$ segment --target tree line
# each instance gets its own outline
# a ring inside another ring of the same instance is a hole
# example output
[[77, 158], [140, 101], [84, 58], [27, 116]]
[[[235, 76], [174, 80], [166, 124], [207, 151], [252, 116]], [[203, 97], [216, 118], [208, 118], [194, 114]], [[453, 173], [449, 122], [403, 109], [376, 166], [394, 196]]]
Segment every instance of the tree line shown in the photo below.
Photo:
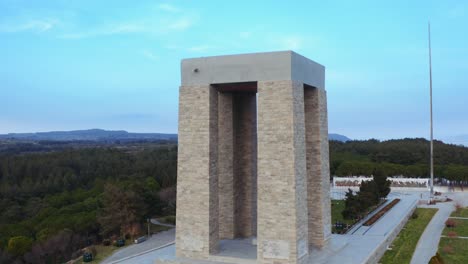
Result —
[[[380, 141], [374, 139], [362, 141], [350, 141], [346, 142], [330, 141], [330, 171], [332, 176], [356, 176], [363, 175], [370, 176], [375, 169], [381, 171], [383, 175], [390, 176], [402, 175], [408, 177], [428, 177], [429, 173], [429, 141], [418, 138], [416, 139], [407, 139]], [[434, 141], [434, 152], [435, 176], [441, 178], [458, 181], [468, 181], [468, 148], [463, 146], [458, 145], [446, 144], [440, 141]]]

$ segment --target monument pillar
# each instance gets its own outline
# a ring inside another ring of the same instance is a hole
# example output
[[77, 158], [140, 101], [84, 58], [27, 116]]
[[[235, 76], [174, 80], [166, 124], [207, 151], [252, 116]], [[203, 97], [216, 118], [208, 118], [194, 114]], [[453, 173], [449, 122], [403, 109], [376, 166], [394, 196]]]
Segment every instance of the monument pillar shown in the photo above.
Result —
[[258, 230], [257, 259], [258, 263], [271, 264], [286, 264], [307, 263], [308, 251], [308, 225], [306, 156], [305, 141], [304, 92], [302, 82], [287, 81], [274, 81], [258, 82]]
[[176, 252], [178, 256], [190, 258], [206, 258], [210, 255], [217, 252], [219, 232], [218, 227], [218, 177], [217, 173], [218, 153], [218, 95], [216, 89], [210, 85], [180, 86], [179, 109], [178, 160], [177, 209], [176, 227], [177, 225], [176, 239], [177, 247]]
[[330, 190], [329, 154], [328, 131], [327, 106], [326, 92], [324, 89], [307, 86], [304, 87], [304, 94], [305, 116], [307, 159], [308, 203], [309, 241], [312, 246], [322, 248], [331, 235]]

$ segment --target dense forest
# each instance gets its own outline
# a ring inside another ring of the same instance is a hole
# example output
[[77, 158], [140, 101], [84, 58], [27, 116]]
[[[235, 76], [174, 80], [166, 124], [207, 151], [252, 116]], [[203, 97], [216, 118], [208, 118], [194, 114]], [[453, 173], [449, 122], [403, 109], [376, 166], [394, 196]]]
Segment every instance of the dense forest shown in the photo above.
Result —
[[175, 191], [177, 146], [173, 144], [135, 151], [113, 148], [98, 148], [69, 150], [46, 153], [11, 155], [0, 155], [0, 263], [61, 263], [70, 259], [77, 250], [106, 238], [137, 234], [147, 217], [167, 215], [173, 215], [175, 211]]
[[[330, 141], [330, 165], [331, 175], [342, 176], [348, 176], [371, 175], [374, 169], [378, 169], [383, 172], [385, 176], [396, 176], [401, 175], [409, 177], [428, 177], [429, 173], [429, 142], [424, 139], [402, 139], [398, 140], [379, 141], [377, 140], [355, 141], [342, 142], [334, 141]], [[435, 177], [444, 178], [451, 180], [464, 181], [468, 181], [468, 147], [446, 144], [440, 141], [434, 141], [434, 150]]]
[[[61, 263], [75, 256], [78, 249], [94, 243], [100, 243], [103, 239], [137, 235], [147, 217], [175, 215], [175, 195], [177, 148], [176, 143], [151, 144], [126, 147], [119, 144], [100, 146], [93, 146], [66, 148], [63, 143], [55, 149], [52, 144], [45, 144], [45, 152], [30, 153], [28, 146], [20, 145], [20, 148], [12, 148], [9, 141], [10, 146], [0, 153], [0, 263]], [[402, 175], [413, 177], [427, 177], [428, 171], [429, 141], [422, 139], [404, 139], [379, 142], [375, 140], [339, 142], [330, 141], [330, 163], [331, 175], [343, 176], [354, 175], [370, 175], [377, 169], [383, 176]], [[435, 152], [436, 176], [456, 180], [468, 180], [468, 148], [460, 146], [448, 145], [436, 140], [434, 148]]]

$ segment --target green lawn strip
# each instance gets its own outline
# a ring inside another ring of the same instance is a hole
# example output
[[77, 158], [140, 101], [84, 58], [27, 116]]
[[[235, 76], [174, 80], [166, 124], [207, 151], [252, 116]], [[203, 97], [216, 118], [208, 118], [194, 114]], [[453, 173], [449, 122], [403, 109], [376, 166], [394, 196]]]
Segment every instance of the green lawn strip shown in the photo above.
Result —
[[345, 201], [343, 200], [333, 200], [331, 201], [332, 221], [332, 229], [334, 233], [336, 231], [335, 228], [334, 224], [338, 221], [339, 222], [345, 223], [350, 225], [353, 224], [353, 220], [349, 219], [344, 219], [342, 215], [342, 212], [345, 208]]
[[450, 215], [453, 217], [467, 217], [468, 219], [468, 208], [462, 208], [457, 210], [456, 210]]
[[450, 219], [456, 222], [456, 226], [451, 228], [445, 227], [443, 231], [443, 235], [448, 235], [448, 233], [452, 231], [456, 233], [457, 236], [468, 237], [468, 219]]
[[444, 263], [457, 264], [464, 264], [468, 263], [468, 239], [452, 238], [446, 238], [442, 237], [439, 244], [439, 253], [444, 261]]
[[385, 264], [386, 263], [410, 263], [413, 254], [419, 239], [428, 224], [437, 211], [439, 209], [425, 208], [417, 208], [415, 212], [417, 213], [418, 217], [414, 219], [410, 218], [406, 225], [395, 239], [390, 247], [393, 249], [387, 250], [382, 258], [379, 263]]

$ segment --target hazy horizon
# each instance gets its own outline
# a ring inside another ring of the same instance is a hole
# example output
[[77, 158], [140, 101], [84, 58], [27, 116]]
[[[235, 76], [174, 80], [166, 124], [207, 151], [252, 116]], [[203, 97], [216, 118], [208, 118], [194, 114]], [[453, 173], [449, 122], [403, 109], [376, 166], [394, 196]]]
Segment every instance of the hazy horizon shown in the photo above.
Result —
[[329, 131], [355, 139], [429, 138], [429, 111], [427, 31], [427, 21], [431, 19], [433, 58], [434, 113], [434, 136], [441, 139], [451, 138], [453, 143], [468, 144], [464, 135], [468, 135], [468, 88], [468, 76], [468, 38], [465, 27], [468, 23], [468, 4], [457, 1], [426, 1], [422, 3], [403, 1], [380, 3], [373, 1], [352, 2], [344, 1], [322, 2], [299, 1], [294, 4], [285, 2], [249, 1], [226, 2], [221, 6], [215, 2], [159, 1], [140, 1], [136, 3], [123, 1], [7, 1], [0, 1], [0, 75], [1, 102], [0, 107], [0, 134], [14, 133], [81, 130], [96, 127], [109, 130], [156, 133], [177, 133], [178, 89], [180, 82], [180, 60], [184, 58], [282, 50], [292, 50], [325, 66], [329, 116]]

